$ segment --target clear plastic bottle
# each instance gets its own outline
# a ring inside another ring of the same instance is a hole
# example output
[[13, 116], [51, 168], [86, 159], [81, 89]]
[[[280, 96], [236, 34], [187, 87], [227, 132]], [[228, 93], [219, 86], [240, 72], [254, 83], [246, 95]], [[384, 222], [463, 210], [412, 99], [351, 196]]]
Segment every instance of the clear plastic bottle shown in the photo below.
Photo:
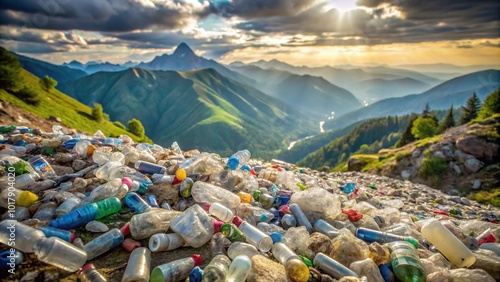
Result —
[[147, 204], [145, 200], [140, 197], [137, 193], [133, 192], [129, 192], [124, 198], [124, 203], [133, 211], [137, 214], [138, 214], [150, 211], [153, 208]]
[[211, 205], [208, 211], [210, 215], [214, 216], [220, 220], [224, 222], [230, 222], [234, 216], [234, 213], [228, 208], [219, 203], [215, 203]]
[[249, 274], [251, 270], [252, 265], [251, 261], [249, 257], [245, 255], [240, 255], [234, 259], [231, 264], [227, 273], [225, 282], [236, 282], [245, 281]]
[[356, 231], [356, 237], [366, 242], [370, 243], [374, 242], [383, 243], [387, 243], [397, 241], [405, 241], [409, 243], [418, 248], [419, 244], [418, 240], [410, 236], [401, 236], [385, 232], [378, 231], [360, 227]]
[[111, 147], [107, 147], [103, 146], [98, 148], [94, 151], [94, 152], [92, 156], [93, 161], [97, 164], [102, 165], [109, 161], [111, 157], [112, 153], [112, 149]]
[[306, 228], [309, 233], [313, 233], [314, 231], [314, 229], [304, 213], [298, 204], [294, 203], [289, 205], [290, 210], [296, 219], [299, 225], [302, 226], [306, 227]]
[[169, 251], [174, 250], [181, 247], [185, 244], [184, 239], [179, 235], [175, 233], [166, 234], [162, 233], [159, 233], [154, 235], [150, 237], [148, 246], [151, 251], [154, 252]]
[[339, 279], [345, 276], [351, 276], [358, 277], [358, 275], [354, 272], [340, 263], [336, 261], [328, 256], [322, 253], [317, 253], [313, 261], [314, 266], [319, 268], [322, 271], [334, 278]]
[[[44, 233], [40, 230], [35, 229], [29, 226], [19, 222], [15, 220], [4, 220], [0, 222], [0, 243], [7, 245], [7, 246], [15, 248], [24, 253], [30, 253], [34, 252], [34, 247], [37, 242], [45, 237]], [[12, 234], [15, 234], [15, 240], [10, 238]]]
[[204, 202], [210, 204], [219, 203], [230, 209], [234, 209], [240, 205], [241, 200], [238, 196], [231, 192], [225, 189], [205, 182], [198, 181], [194, 183], [191, 192], [191, 194], [194, 200], [198, 203]]
[[226, 278], [227, 273], [231, 264], [231, 260], [225, 255], [220, 254], [214, 257], [210, 262], [204, 269], [204, 272], [202, 280], [204, 282], [224, 282]]
[[89, 147], [90, 146], [92, 146], [92, 144], [90, 140], [79, 140], [81, 141], [77, 142], [73, 148], [73, 153], [77, 156], [81, 158], [85, 158], [89, 155], [87, 155]]
[[77, 276], [81, 282], [106, 282], [108, 281], [102, 274], [98, 272], [94, 265], [90, 263], [81, 268], [77, 273]]
[[221, 254], [226, 255], [226, 250], [232, 243], [219, 232], [216, 232], [212, 237], [210, 241], [210, 252], [212, 257], [214, 257]]
[[212, 218], [198, 205], [194, 205], [184, 211], [181, 215], [172, 220], [170, 227], [171, 229], [182, 237], [186, 243], [188, 245], [195, 248], [199, 248], [209, 241], [212, 237], [214, 233], [214, 224]]
[[314, 230], [317, 232], [319, 232], [327, 236], [331, 239], [335, 238], [340, 235], [339, 230], [336, 228], [332, 226], [332, 225], [321, 219], [318, 219], [314, 224]]
[[59, 238], [55, 237], [50, 237], [38, 241], [34, 248], [34, 252], [38, 259], [43, 262], [57, 267], [70, 272], [75, 272], [83, 266], [87, 260], [87, 255], [84, 250], [82, 250], [71, 244]]
[[114, 228], [107, 232], [97, 237], [83, 246], [87, 254], [88, 260], [91, 260], [103, 254], [116, 247], [122, 243], [124, 239], [124, 234], [121, 233], [120, 229]]
[[417, 251], [412, 244], [404, 241], [389, 243], [388, 245], [391, 252], [391, 262], [394, 273], [399, 280], [403, 282], [426, 282], [426, 274], [420, 261]]
[[81, 199], [75, 196], [74, 196], [65, 200], [56, 210], [56, 212], [57, 216], [61, 216], [66, 214], [72, 211], [80, 205]]
[[130, 224], [130, 228], [131, 234], [134, 239], [139, 240], [147, 238], [155, 234], [163, 232], [169, 228], [172, 220], [181, 214], [179, 211], [154, 208], [150, 211], [145, 213], [139, 214], [134, 215], [131, 219]]
[[128, 191], [128, 187], [124, 184], [122, 182], [120, 178], [115, 178], [110, 181], [104, 184], [97, 187], [92, 191], [88, 197], [81, 201], [80, 206], [82, 206], [111, 197], [116, 197], [120, 199], [126, 195]]
[[275, 243], [272, 248], [273, 255], [281, 264], [285, 266], [286, 271], [290, 281], [299, 282], [306, 282], [309, 280], [310, 274], [308, 266], [303, 262], [300, 257], [296, 254], [283, 243]]
[[284, 229], [287, 229], [292, 227], [296, 227], [297, 225], [297, 221], [295, 217], [293, 215], [289, 214], [284, 214], [286, 215], [283, 215], [280, 222]]
[[431, 243], [453, 264], [458, 267], [467, 267], [473, 265], [477, 259], [472, 252], [451, 232], [445, 227], [438, 220], [431, 218], [422, 226], [421, 231], [422, 235]]
[[147, 248], [141, 247], [134, 250], [131, 254], [129, 258], [128, 263], [121, 281], [124, 282], [148, 282], [150, 279], [150, 272], [151, 252]]
[[152, 177], [151, 177], [154, 183], [163, 183], [172, 184], [174, 181], [176, 176], [175, 175], [161, 174], [153, 174]]
[[200, 255], [196, 254], [190, 257], [177, 260], [164, 264], [158, 266], [154, 268], [151, 274], [151, 282], [176, 282], [181, 281], [185, 279], [189, 276], [190, 271], [195, 267], [200, 265], [202, 260]]
[[40, 179], [40, 178], [39, 174], [35, 172], [30, 172], [32, 173], [27, 173], [20, 175], [16, 176], [13, 187], [21, 189], [23, 188], [34, 183]]
[[4, 189], [0, 194], [0, 205], [4, 208], [8, 208], [10, 204], [23, 207], [29, 207], [35, 203], [38, 199], [37, 195], [29, 191], [21, 190], [15, 188], [13, 191], [10, 187], [9, 189]]
[[57, 175], [50, 165], [43, 157], [39, 155], [40, 156], [35, 156], [29, 159], [28, 161], [39, 175], [43, 178], [47, 179], [48, 178], [53, 178], [57, 177]]
[[45, 227], [40, 227], [39, 230], [40, 230], [44, 233], [45, 237], [57, 237], [64, 240], [65, 241], [70, 243], [74, 243], [73, 242], [75, 238], [75, 234], [69, 231], [52, 227], [48, 226], [43, 226]]
[[115, 213], [119, 212], [122, 208], [121, 202], [118, 198], [112, 197], [98, 202], [87, 205], [74, 210], [62, 216], [57, 218], [49, 223], [49, 226], [58, 228], [63, 229], [74, 229], [81, 226], [86, 224], [91, 221], [95, 219], [99, 219], [105, 216]]
[[227, 251], [227, 256], [234, 260], [237, 256], [242, 255], [249, 256], [247, 257], [251, 258], [255, 255], [259, 254], [259, 252], [256, 247], [250, 244], [241, 242], [235, 242], [230, 245], [230, 246]]
[[147, 174], [165, 174], [166, 172], [166, 168], [162, 166], [156, 164], [143, 161], [138, 161], [134, 164], [135, 170], [136, 168], [139, 172]]
[[233, 218], [233, 222], [241, 231], [245, 236], [248, 242], [256, 247], [262, 252], [267, 252], [272, 248], [273, 242], [271, 238], [256, 227], [252, 225], [245, 221], [243, 221], [237, 217]]
[[236, 209], [236, 215], [242, 218], [248, 219], [249, 217], [253, 217], [252, 222], [269, 222], [273, 220], [274, 216], [272, 213], [267, 210], [257, 206], [253, 206], [249, 204], [245, 203], [241, 203]]
[[56, 212], [57, 204], [54, 202], [48, 202], [41, 205], [33, 216], [34, 219], [43, 220], [51, 220], [56, 217]]
[[235, 170], [239, 168], [245, 164], [251, 157], [251, 153], [247, 150], [240, 150], [235, 153], [230, 157], [229, 158], [226, 165], [232, 170]]

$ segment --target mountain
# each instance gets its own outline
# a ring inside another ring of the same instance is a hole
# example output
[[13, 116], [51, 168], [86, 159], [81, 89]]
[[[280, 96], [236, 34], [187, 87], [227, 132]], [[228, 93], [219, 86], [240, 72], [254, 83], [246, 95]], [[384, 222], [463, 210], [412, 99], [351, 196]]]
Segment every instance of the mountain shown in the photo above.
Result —
[[114, 64], [107, 62], [102, 63], [86, 64], [85, 71], [90, 74], [91, 74], [102, 71], [109, 72], [115, 72], [124, 70], [128, 68], [129, 67], [121, 66], [123, 65]]
[[68, 63], [63, 63], [62, 66], [65, 66], [74, 69], [85, 70], [85, 65], [78, 61], [74, 60], [73, 60]]
[[254, 85], [256, 83], [250, 79], [232, 71], [213, 60], [206, 59], [196, 55], [190, 47], [186, 43], [181, 43], [171, 55], [165, 54], [160, 56], [156, 56], [152, 61], [145, 63], [141, 63], [136, 66], [138, 68], [153, 70], [158, 70], [187, 71], [212, 68], [222, 75], [228, 78], [250, 85]]
[[57, 83], [62, 83], [78, 79], [83, 77], [87, 75], [87, 73], [81, 70], [71, 68], [66, 66], [56, 65], [50, 63], [16, 54], [15, 54], [18, 58], [24, 69], [38, 77], [42, 78], [47, 75], [53, 78], [59, 82]]
[[237, 67], [232, 64], [232, 69], [237, 71], [244, 75], [253, 79], [258, 82], [255, 87], [264, 92], [284, 102], [301, 110], [302, 112], [314, 117], [319, 120], [323, 120], [331, 116], [333, 111], [337, 115], [345, 113], [359, 108], [362, 106], [353, 94], [346, 90], [336, 86], [330, 83], [321, 77], [316, 77], [308, 75], [298, 75], [275, 69], [265, 69], [255, 66], [245, 66]]
[[349, 113], [328, 121], [324, 125], [324, 129], [339, 129], [360, 120], [391, 115], [399, 115], [413, 113], [420, 113], [428, 102], [431, 109], [448, 109], [452, 104], [456, 107], [464, 105], [470, 96], [475, 92], [482, 101], [486, 96], [500, 87], [500, 71], [496, 70], [487, 70], [458, 77], [443, 83], [423, 93], [382, 100], [363, 108]]
[[359, 98], [368, 101], [372, 102], [393, 97], [400, 97], [405, 96], [411, 94], [420, 93], [431, 88], [431, 85], [415, 79], [406, 77], [407, 78], [395, 79], [391, 80], [379, 79], [372, 79], [364, 81], [359, 82], [357, 85], [358, 92], [357, 93]]
[[431, 73], [450, 73], [461, 74], [461, 75], [469, 73], [481, 71], [490, 69], [494, 69], [498, 67], [497, 65], [480, 65], [460, 66], [449, 64], [440, 63], [438, 64], [424, 64], [398, 65], [397, 68], [411, 70], [420, 72]]
[[183, 149], [199, 148], [204, 150], [210, 149], [226, 155], [245, 147], [259, 156], [269, 158], [273, 151], [286, 146], [289, 140], [296, 139], [312, 134], [315, 130], [314, 124], [296, 110], [269, 96], [249, 86], [227, 78], [213, 69], [207, 69], [187, 72], [167, 71], [153, 71], [135, 68], [119, 72], [100, 72], [70, 83], [61, 85], [61, 89], [85, 104], [90, 105], [96, 102], [101, 104], [110, 117], [125, 123], [132, 118], [137, 118], [142, 122], [149, 137], [158, 144], [168, 146], [176, 140]]

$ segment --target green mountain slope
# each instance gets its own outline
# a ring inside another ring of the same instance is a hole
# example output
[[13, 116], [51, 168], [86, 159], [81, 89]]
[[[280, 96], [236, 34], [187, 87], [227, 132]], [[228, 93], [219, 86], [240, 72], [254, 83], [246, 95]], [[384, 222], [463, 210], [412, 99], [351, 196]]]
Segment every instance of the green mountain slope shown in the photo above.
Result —
[[196, 148], [202, 150], [212, 150], [222, 154], [228, 154], [242, 148], [248, 148], [257, 156], [268, 157], [277, 150], [286, 146], [287, 142], [313, 133], [315, 126], [305, 117], [298, 114], [296, 110], [284, 105], [279, 101], [251, 87], [226, 78], [213, 69], [186, 72], [166, 71], [154, 71], [139, 69], [131, 69], [120, 72], [100, 72], [69, 83], [62, 84], [60, 88], [83, 103], [90, 105], [96, 102], [101, 103], [111, 118], [124, 122], [134, 117], [142, 122], [150, 139], [161, 145], [168, 145], [177, 140], [183, 149]]
[[21, 86], [25, 86], [38, 93], [42, 97], [38, 106], [28, 104], [17, 97], [8, 92], [0, 88], [0, 99], [43, 118], [48, 118], [53, 115], [61, 118], [63, 124], [89, 134], [92, 134], [99, 129], [108, 136], [118, 136], [122, 134], [127, 134], [137, 141], [138, 138], [125, 130], [118, 127], [109, 121], [97, 122], [91, 116], [91, 108], [83, 104], [59, 91], [54, 89], [47, 91], [40, 86], [39, 78], [25, 70], [21, 70], [22, 81]]
[[66, 82], [78, 79], [87, 75], [85, 71], [74, 69], [66, 66], [56, 65], [50, 63], [35, 59], [16, 54], [15, 54], [18, 58], [24, 69], [38, 77], [42, 78], [46, 75], [55, 79], [60, 83]]

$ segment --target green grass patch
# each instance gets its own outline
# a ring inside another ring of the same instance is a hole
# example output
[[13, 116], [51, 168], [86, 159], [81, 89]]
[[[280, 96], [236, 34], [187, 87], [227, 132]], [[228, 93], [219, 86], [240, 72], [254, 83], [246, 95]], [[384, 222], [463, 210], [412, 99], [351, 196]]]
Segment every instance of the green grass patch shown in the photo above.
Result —
[[440, 183], [442, 176], [448, 172], [449, 168], [447, 164], [446, 160], [436, 157], [433, 157], [429, 158], [425, 158], [420, 168], [419, 172], [422, 177], [429, 179], [432, 183], [436, 185], [436, 184]]
[[491, 204], [496, 207], [500, 209], [500, 188], [494, 188], [494, 189], [486, 191], [481, 191], [476, 193], [472, 193], [468, 195], [468, 198], [476, 201], [483, 204]]
[[403, 152], [398, 152], [396, 155], [396, 161], [398, 162], [411, 155], [411, 152], [409, 151], [401, 151]]
[[442, 139], [443, 135], [437, 135], [432, 137], [431, 137], [416, 141], [416, 143], [415, 143], [417, 148], [421, 148], [438, 142], [438, 141]]
[[348, 166], [347, 167], [347, 162], [343, 162], [334, 167], [331, 171], [338, 172], [347, 172]]

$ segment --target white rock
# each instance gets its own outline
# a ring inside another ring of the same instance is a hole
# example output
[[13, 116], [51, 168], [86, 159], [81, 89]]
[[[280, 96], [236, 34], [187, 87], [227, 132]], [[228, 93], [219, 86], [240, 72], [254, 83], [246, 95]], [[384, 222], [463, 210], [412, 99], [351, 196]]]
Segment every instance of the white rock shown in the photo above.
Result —
[[98, 221], [92, 221], [88, 223], [87, 223], [85, 227], [87, 231], [96, 233], [107, 232], [109, 229], [109, 227], [103, 223]]
[[475, 179], [473, 182], [472, 188], [475, 189], [479, 189], [481, 187], [481, 183], [482, 184], [480, 179]]

